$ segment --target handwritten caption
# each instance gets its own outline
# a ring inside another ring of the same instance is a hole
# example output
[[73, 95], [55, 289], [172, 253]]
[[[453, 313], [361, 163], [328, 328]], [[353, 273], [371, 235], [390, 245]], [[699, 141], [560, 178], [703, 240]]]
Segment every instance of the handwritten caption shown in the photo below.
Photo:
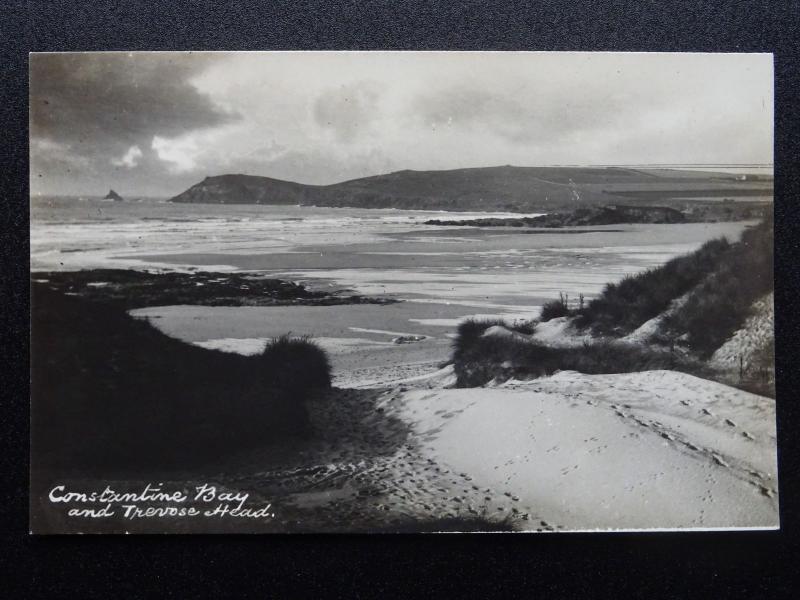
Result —
[[56, 485], [49, 491], [48, 498], [50, 503], [67, 507], [67, 515], [71, 517], [96, 518], [122, 517], [129, 520], [163, 518], [185, 518], [190, 517], [266, 519], [275, 517], [271, 503], [259, 505], [251, 502], [249, 492], [228, 491], [207, 483], [186, 489], [174, 490], [164, 489], [163, 484], [148, 483], [143, 489], [136, 491], [117, 491], [108, 486], [101, 491], [82, 491], [68, 490], [65, 485]]

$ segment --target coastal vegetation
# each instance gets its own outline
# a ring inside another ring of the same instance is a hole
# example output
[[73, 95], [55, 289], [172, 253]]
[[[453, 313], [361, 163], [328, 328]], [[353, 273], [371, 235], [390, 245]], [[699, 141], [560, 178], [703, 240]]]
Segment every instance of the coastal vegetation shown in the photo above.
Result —
[[132, 318], [119, 305], [67, 295], [42, 283], [34, 283], [32, 291], [32, 422], [32, 438], [37, 448], [37, 469], [71, 469], [117, 473], [117, 468], [189, 468], [250, 447], [267, 445], [281, 439], [306, 435], [309, 428], [305, 402], [330, 386], [330, 366], [325, 353], [310, 340], [285, 337], [270, 343], [261, 355], [245, 356], [204, 349], [166, 336], [145, 321]]
[[[770, 218], [744, 231], [739, 241], [732, 243], [723, 238], [711, 240], [692, 253], [674, 258], [659, 267], [625, 277], [620, 282], [607, 284], [599, 296], [586, 303], [580, 294], [576, 305], [564, 293], [543, 306], [540, 318], [522, 327], [501, 321], [468, 321], [460, 326], [454, 343], [453, 362], [459, 387], [480, 386], [497, 379], [541, 377], [562, 370], [573, 370], [588, 374], [617, 373], [658, 369], [669, 369], [715, 378], [715, 374], [707, 363], [714, 352], [744, 326], [747, 319], [753, 315], [753, 306], [773, 289], [773, 226]], [[535, 333], [555, 318], [565, 320], [564, 330], [581, 337], [580, 343], [554, 344], [537, 340]], [[744, 381], [743, 371], [737, 382], [760, 393], [774, 395], [773, 383], [766, 378], [754, 387], [753, 381]], [[759, 350], [765, 357], [751, 357], [754, 364], [766, 364], [774, 351], [770, 340]]]
[[660, 369], [668, 369], [697, 374], [702, 373], [702, 365], [697, 361], [663, 350], [602, 340], [569, 347], [552, 346], [532, 339], [525, 339], [519, 336], [483, 335], [473, 338], [471, 342], [460, 336], [456, 338], [453, 361], [458, 387], [479, 387], [494, 380], [527, 379], [547, 376], [561, 370], [572, 370], [588, 374], [624, 373]]
[[578, 327], [589, 328], [597, 334], [619, 337], [628, 334], [647, 321], [667, 309], [671, 302], [686, 293], [718, 268], [731, 245], [724, 237], [704, 243], [696, 252], [674, 258], [658, 267], [625, 277], [618, 283], [608, 283], [600, 295], [588, 302], [585, 307], [568, 311], [568, 315], [575, 315]]

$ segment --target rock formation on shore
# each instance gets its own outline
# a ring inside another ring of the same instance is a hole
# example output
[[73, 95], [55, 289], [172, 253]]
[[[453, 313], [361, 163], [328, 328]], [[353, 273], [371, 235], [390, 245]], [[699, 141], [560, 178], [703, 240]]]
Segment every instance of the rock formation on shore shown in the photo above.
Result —
[[125, 199], [112, 189], [109, 190], [108, 194], [102, 199], [106, 200], [121, 201]]

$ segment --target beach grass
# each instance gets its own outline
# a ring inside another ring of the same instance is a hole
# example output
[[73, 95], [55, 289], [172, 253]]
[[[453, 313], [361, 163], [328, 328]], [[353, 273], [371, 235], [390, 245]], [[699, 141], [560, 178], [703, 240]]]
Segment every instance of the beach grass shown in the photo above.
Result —
[[[710, 375], [704, 361], [740, 328], [751, 313], [754, 302], [773, 289], [773, 223], [770, 217], [743, 232], [741, 239], [733, 244], [721, 237], [707, 242], [694, 252], [671, 259], [661, 266], [625, 277], [621, 282], [607, 284], [600, 296], [583, 306], [571, 308], [565, 295], [543, 306], [541, 321], [559, 317], [572, 317], [573, 326], [592, 333], [597, 340], [571, 347], [552, 346], [519, 336], [484, 336], [486, 329], [493, 325], [507, 326], [501, 321], [464, 323], [458, 330], [454, 345], [453, 361], [459, 387], [480, 386], [497, 379], [542, 377], [560, 370], [573, 370], [588, 374], [619, 373], [661, 369], [671, 369], [699, 375]], [[625, 342], [616, 339], [632, 332], [647, 321], [663, 314], [663, 319], [648, 344]]]
[[184, 468], [218, 459], [222, 455], [286, 438], [306, 435], [309, 426], [305, 402], [330, 385], [330, 367], [326, 354], [310, 340], [283, 338], [270, 344], [264, 354], [249, 357], [201, 348], [164, 335], [146, 321], [133, 318], [117, 305], [67, 295], [35, 282], [32, 291], [32, 438], [37, 451], [37, 466], [68, 466], [74, 469]]
[[479, 387], [494, 380], [527, 379], [547, 376], [561, 370], [572, 370], [588, 374], [622, 373], [664, 369], [677, 370], [696, 374], [702, 372], [702, 366], [697, 362], [675, 353], [622, 343], [603, 341], [572, 347], [553, 347], [531, 340], [492, 336], [487, 336], [463, 345], [457, 339], [457, 349], [453, 359], [458, 387]]

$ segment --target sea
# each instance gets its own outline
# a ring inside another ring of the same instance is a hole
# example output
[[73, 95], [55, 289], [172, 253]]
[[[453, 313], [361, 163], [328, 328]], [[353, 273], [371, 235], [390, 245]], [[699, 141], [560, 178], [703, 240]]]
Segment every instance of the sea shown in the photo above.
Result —
[[660, 264], [674, 256], [694, 250], [709, 239], [724, 236], [735, 240], [748, 223], [703, 223], [672, 225], [622, 225], [527, 231], [517, 228], [486, 228], [424, 225], [429, 219], [464, 220], [483, 217], [519, 217], [519, 213], [484, 213], [292, 206], [177, 204], [154, 198], [117, 202], [95, 198], [36, 197], [31, 199], [31, 271], [107, 268], [170, 270], [257, 271], [319, 287], [348, 289], [360, 294], [389, 296], [405, 300], [458, 304], [478, 312], [500, 314], [536, 312], [541, 303], [563, 292], [575, 298], [595, 296], [606, 283]]

